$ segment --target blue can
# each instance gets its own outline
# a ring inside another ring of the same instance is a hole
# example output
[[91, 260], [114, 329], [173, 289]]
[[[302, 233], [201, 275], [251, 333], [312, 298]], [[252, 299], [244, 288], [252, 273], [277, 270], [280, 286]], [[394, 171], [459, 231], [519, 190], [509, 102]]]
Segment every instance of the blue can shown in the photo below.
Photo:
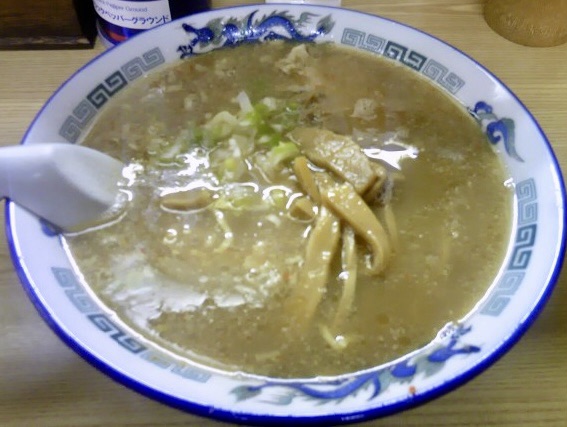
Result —
[[178, 18], [210, 9], [211, 5], [211, 0], [93, 0], [95, 10], [97, 14], [97, 30], [103, 44], [107, 47], [111, 47], [143, 31], [163, 24]]

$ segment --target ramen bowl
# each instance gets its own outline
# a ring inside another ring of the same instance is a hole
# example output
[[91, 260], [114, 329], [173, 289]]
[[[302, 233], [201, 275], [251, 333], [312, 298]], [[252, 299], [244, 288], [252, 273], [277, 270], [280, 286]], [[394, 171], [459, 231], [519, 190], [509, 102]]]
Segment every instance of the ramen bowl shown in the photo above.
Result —
[[386, 364], [329, 377], [281, 379], [243, 373], [231, 374], [187, 359], [138, 334], [97, 298], [75, 269], [74, 262], [68, 256], [62, 236], [50, 226], [12, 202], [7, 207], [7, 232], [14, 264], [28, 294], [48, 324], [77, 353], [117, 381], [153, 399], [199, 415], [232, 422], [263, 425], [289, 423], [350, 423], [388, 415], [429, 401], [465, 383], [499, 359], [525, 332], [547, 301], [559, 273], [564, 247], [564, 183], [550, 144], [531, 114], [506, 86], [474, 60], [440, 40], [409, 27], [376, 16], [336, 8], [293, 5], [252, 5], [211, 11], [175, 21], [142, 34], [102, 54], [68, 79], [41, 109], [22, 141], [26, 144], [57, 140], [79, 145], [92, 124], [113, 97], [133, 83], [163, 67], [222, 47], [262, 42], [275, 39], [343, 45], [386, 58], [423, 76], [470, 111], [509, 173], [514, 194], [512, 224], [506, 253], [493, 283], [486, 283], [486, 292], [466, 316], [443, 327], [431, 342]]

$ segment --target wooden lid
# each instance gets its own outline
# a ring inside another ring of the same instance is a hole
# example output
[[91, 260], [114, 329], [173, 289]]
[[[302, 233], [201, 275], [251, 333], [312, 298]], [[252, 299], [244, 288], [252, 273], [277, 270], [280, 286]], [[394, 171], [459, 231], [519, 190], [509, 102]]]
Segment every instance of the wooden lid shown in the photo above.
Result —
[[567, 42], [567, 0], [485, 0], [484, 17], [489, 26], [496, 32], [507, 39], [516, 43], [527, 46], [540, 47], [556, 46]]

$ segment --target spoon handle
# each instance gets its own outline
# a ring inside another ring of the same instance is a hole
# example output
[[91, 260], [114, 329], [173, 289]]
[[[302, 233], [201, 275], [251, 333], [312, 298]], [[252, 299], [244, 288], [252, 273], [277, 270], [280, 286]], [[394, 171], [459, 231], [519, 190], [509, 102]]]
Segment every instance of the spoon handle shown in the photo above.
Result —
[[45, 146], [41, 145], [35, 146], [23, 146], [25, 145], [4, 147], [0, 149], [0, 197], [6, 197], [16, 200], [20, 198], [25, 199], [25, 193], [36, 186], [42, 183], [45, 173], [45, 162], [51, 155], [52, 146], [46, 144]]
[[70, 144], [59, 144], [41, 143], [0, 148], [0, 197], [6, 197], [41, 217], [64, 229], [69, 229], [94, 220], [114, 204], [118, 193], [117, 185], [122, 173], [123, 164], [109, 156], [89, 148]]

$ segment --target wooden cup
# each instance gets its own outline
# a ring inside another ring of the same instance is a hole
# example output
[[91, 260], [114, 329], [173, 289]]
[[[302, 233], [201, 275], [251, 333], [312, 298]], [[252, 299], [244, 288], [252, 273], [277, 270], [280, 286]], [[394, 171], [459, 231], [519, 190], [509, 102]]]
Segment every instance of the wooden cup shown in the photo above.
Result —
[[485, 0], [484, 11], [484, 17], [488, 25], [496, 32], [510, 41], [526, 46], [537, 47], [547, 47], [559, 45], [567, 42], [567, 0]]

